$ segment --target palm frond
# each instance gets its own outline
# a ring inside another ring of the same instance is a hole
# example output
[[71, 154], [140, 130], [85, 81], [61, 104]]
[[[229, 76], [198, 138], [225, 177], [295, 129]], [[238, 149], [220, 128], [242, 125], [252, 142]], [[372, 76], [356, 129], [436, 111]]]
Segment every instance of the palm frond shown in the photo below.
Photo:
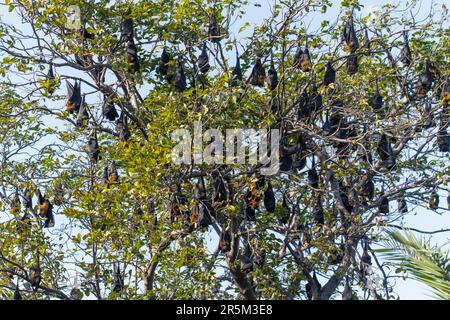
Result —
[[397, 265], [410, 274], [412, 278], [421, 282], [430, 287], [435, 295], [441, 299], [450, 299], [450, 262], [448, 258], [449, 253], [436, 246], [431, 245], [429, 241], [417, 238], [411, 231], [407, 231], [403, 234], [397, 231], [387, 231], [389, 239], [385, 241], [385, 248], [377, 251], [382, 253], [386, 259]]

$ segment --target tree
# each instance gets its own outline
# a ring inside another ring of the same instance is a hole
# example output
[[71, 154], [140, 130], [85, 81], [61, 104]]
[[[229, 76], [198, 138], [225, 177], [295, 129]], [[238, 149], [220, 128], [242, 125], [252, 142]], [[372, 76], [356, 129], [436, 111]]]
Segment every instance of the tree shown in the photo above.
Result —
[[[342, 1], [339, 16], [333, 21], [324, 20], [315, 28], [306, 24], [307, 19], [324, 14], [332, 5], [330, 1], [288, 1], [274, 4], [268, 17], [247, 39], [238, 33], [248, 27], [245, 11], [249, 4], [245, 1], [136, 1], [111, 4], [107, 1], [84, 1], [71, 8], [71, 1], [6, 1], [11, 14], [23, 22], [20, 26], [0, 21], [0, 40], [2, 87], [0, 130], [2, 137], [0, 255], [0, 284], [4, 298], [12, 298], [16, 290], [26, 299], [58, 298], [63, 299], [181, 299], [310, 299], [359, 298], [391, 299], [393, 292], [386, 269], [370, 247], [379, 241], [383, 227], [392, 225], [417, 205], [441, 212], [448, 210], [436, 201], [448, 185], [449, 53], [449, 30], [444, 21], [449, 12], [444, 5], [421, 20], [408, 16], [417, 5], [415, 1], [398, 8], [390, 4], [382, 7], [379, 15], [363, 16], [358, 1]], [[263, 176], [261, 166], [248, 164], [172, 164], [173, 132], [179, 128], [191, 130], [195, 121], [202, 121], [204, 129], [273, 128], [281, 131], [281, 148], [275, 152], [281, 164], [277, 175]], [[375, 276], [382, 275], [383, 284], [373, 285]]]

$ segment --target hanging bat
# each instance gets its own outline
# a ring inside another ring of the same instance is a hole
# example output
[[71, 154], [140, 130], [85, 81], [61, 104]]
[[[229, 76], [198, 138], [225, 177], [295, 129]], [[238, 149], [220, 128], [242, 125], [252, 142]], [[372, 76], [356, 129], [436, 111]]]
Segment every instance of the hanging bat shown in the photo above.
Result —
[[353, 17], [351, 15], [345, 23], [344, 23], [342, 36], [342, 40], [346, 42], [348, 51], [351, 53], [353, 53], [359, 48], [359, 44], [354, 27], [353, 21]]
[[428, 205], [431, 210], [435, 210], [438, 209], [439, 205], [439, 196], [436, 191], [437, 190], [433, 190], [431, 193], [429, 200], [429, 204]]
[[41, 272], [41, 268], [39, 266], [39, 262], [37, 267], [30, 268], [30, 282], [34, 292], [36, 292], [39, 287], [42, 280]]
[[266, 253], [263, 251], [259, 250], [255, 250], [254, 254], [253, 255], [253, 260], [256, 265], [260, 266], [260, 267], [264, 265], [266, 256]]
[[88, 30], [83, 26], [77, 31], [77, 35], [83, 39], [83, 40], [88, 39], [92, 40], [93, 38], [94, 40], [94, 35], [92, 33], [88, 32]]
[[57, 183], [59, 184], [56, 184], [54, 192], [55, 195], [54, 196], [53, 203], [58, 206], [62, 205], [64, 201], [64, 191], [63, 187], [61, 183]]
[[441, 91], [441, 102], [444, 104], [448, 104], [446, 103], [450, 102], [450, 76], [448, 75], [447, 74], [445, 82], [442, 84]]
[[160, 75], [165, 76], [167, 76], [169, 67], [170, 57], [166, 50], [166, 48], [164, 47], [161, 55], [159, 61], [158, 72], [159, 70]]
[[378, 81], [376, 84], [376, 89], [371, 101], [371, 105], [373, 110], [376, 112], [382, 110], [384, 105], [383, 97], [381, 95], [379, 91], [378, 85]]
[[346, 277], [346, 280], [344, 288], [342, 295], [342, 300], [353, 300], [353, 297], [352, 290], [349, 283], [348, 277]]
[[212, 222], [211, 216], [206, 205], [204, 204], [198, 204], [199, 207], [198, 224], [201, 229], [206, 228], [213, 223]]
[[275, 90], [275, 89], [278, 85], [278, 77], [277, 72], [275, 68], [273, 60], [271, 60], [271, 65], [268, 71], [268, 76], [266, 81], [266, 85], [269, 90]]
[[264, 192], [264, 203], [265, 209], [269, 212], [273, 213], [275, 211], [276, 205], [276, 201], [272, 186], [270, 182], [269, 181], [266, 189]]
[[449, 190], [447, 197], [447, 206], [449, 210], [450, 208], [450, 192]]
[[362, 190], [361, 195], [365, 197], [369, 200], [372, 200], [374, 196], [375, 192], [375, 187], [373, 182], [371, 178], [369, 177], [368, 176], [362, 188]]
[[320, 111], [323, 107], [323, 101], [322, 97], [318, 92], [317, 86], [314, 84], [313, 84], [311, 93], [309, 96], [309, 102], [310, 108], [313, 113]]
[[94, 132], [90, 137], [87, 144], [87, 148], [89, 159], [93, 164], [96, 164], [98, 162], [100, 153], [99, 148], [99, 146], [96, 134]]
[[227, 192], [224, 181], [223, 180], [219, 173], [213, 173], [214, 177], [213, 178], [214, 191], [213, 198], [213, 203], [216, 207], [216, 205], [221, 206], [225, 204], [227, 200]]
[[324, 77], [323, 83], [326, 87], [327, 86], [332, 83], [335, 83], [336, 72], [335, 71], [330, 61], [329, 63], [328, 61], [326, 71]]
[[126, 115], [122, 112], [116, 122], [116, 128], [119, 135], [119, 139], [123, 142], [128, 141], [131, 136], [131, 134], [128, 127], [128, 119]]
[[76, 121], [76, 126], [79, 127], [84, 127], [89, 119], [89, 115], [87, 110], [88, 108], [87, 104], [85, 101], [85, 97], [83, 96], [82, 100]]
[[377, 152], [380, 157], [383, 161], [386, 161], [394, 157], [393, 150], [388, 138], [385, 134], [382, 134], [382, 135], [379, 142], [377, 146]]
[[247, 242], [244, 252], [244, 254], [242, 254], [240, 259], [241, 261], [241, 269], [243, 273], [247, 274], [253, 271], [253, 256], [251, 248], [249, 244]]
[[73, 86], [68, 80], [66, 80], [67, 90], [67, 95], [66, 110], [71, 114], [78, 113], [79, 110], [82, 102], [81, 89], [81, 85], [82, 84], [77, 81], [76, 80]]
[[346, 62], [346, 67], [348, 75], [352, 76], [358, 72], [358, 58], [356, 54], [352, 54], [348, 56]]
[[46, 196], [41, 194], [40, 190], [38, 190], [39, 210], [39, 215], [43, 218], [45, 218], [51, 215], [52, 211], [52, 205], [48, 199], [46, 199]]
[[398, 212], [402, 214], [404, 214], [408, 213], [408, 209], [406, 200], [402, 197], [402, 198], [398, 200]]
[[118, 293], [122, 292], [124, 288], [124, 281], [123, 276], [120, 269], [120, 264], [118, 261], [117, 264], [114, 264], [113, 284], [113, 286], [112, 291]]
[[200, 211], [203, 210], [202, 206], [198, 204], [194, 206], [190, 213], [189, 218], [189, 223], [190, 231], [193, 231], [199, 224]]
[[33, 209], [32, 196], [33, 196], [31, 191], [29, 189], [25, 189], [23, 199], [23, 205], [24, 205], [26, 210], [28, 210], [32, 211]]
[[125, 62], [129, 65], [128, 70], [131, 72], [135, 72], [139, 71], [140, 67], [139, 59], [137, 53], [137, 48], [134, 42], [134, 40], [130, 39], [127, 43], [125, 53]]
[[178, 92], [182, 92], [186, 90], [186, 77], [183, 68], [182, 59], [180, 58], [182, 57], [178, 58], [175, 76], [174, 82], [174, 86], [175, 88]]
[[432, 111], [431, 105], [429, 101], [426, 101], [424, 104], [423, 108], [422, 117], [423, 124], [423, 128], [428, 129], [434, 126], [435, 125], [434, 118]]
[[436, 143], [437, 143], [440, 152], [449, 152], [450, 150], [450, 136], [448, 132], [444, 129], [440, 129], [437, 135]]
[[206, 190], [205, 183], [203, 177], [200, 177], [194, 188], [194, 190], [193, 194], [195, 199], [200, 200], [206, 200], [207, 196], [206, 194]]
[[349, 190], [348, 186], [345, 185], [343, 181], [340, 181], [339, 183], [340, 191], [340, 195], [342, 203], [344, 207], [348, 213], [352, 213], [353, 209], [353, 205], [350, 202], [350, 200], [348, 196]]
[[366, 26], [364, 29], [364, 36], [363, 40], [362, 47], [370, 53], [371, 47], [371, 43]]
[[122, 32], [121, 36], [124, 41], [129, 41], [133, 39], [134, 33], [134, 29], [133, 20], [132, 18], [128, 18], [122, 21]]
[[16, 215], [20, 213], [21, 209], [21, 204], [19, 195], [17, 189], [13, 198], [11, 201], [10, 206], [10, 213], [14, 215]]
[[430, 70], [430, 68], [431, 64], [429, 60], [426, 61], [426, 66], [425, 70], [419, 77], [419, 79], [416, 86], [416, 91], [419, 98], [423, 98], [431, 88], [433, 80], [433, 76]]
[[15, 301], [19, 301], [22, 300], [22, 297], [20, 293], [18, 282], [16, 284], [14, 293], [13, 298]]
[[312, 64], [308, 47], [307, 44], [304, 50], [299, 46], [296, 53], [294, 57], [295, 65], [299, 68], [304, 72], [308, 72], [311, 70]]
[[298, 110], [297, 113], [297, 120], [299, 121], [304, 118], [309, 118], [311, 111], [310, 98], [306, 90], [307, 89], [305, 89], [297, 100], [296, 102]]
[[404, 30], [403, 33], [404, 43], [400, 53], [400, 59], [403, 64], [404, 65], [408, 67], [411, 65], [412, 61], [412, 57], [411, 50], [410, 48], [408, 39], [407, 34]]
[[384, 214], [389, 214], [389, 201], [388, 197], [384, 195], [384, 187], [381, 192], [380, 199], [379, 209], [379, 213]]
[[280, 171], [284, 172], [288, 172], [292, 170], [293, 161], [292, 156], [292, 155], [288, 153], [287, 149], [281, 146], [279, 151], [279, 155], [280, 167], [279, 166]]
[[314, 222], [318, 225], [323, 225], [325, 221], [324, 220], [324, 212], [321, 199], [321, 196], [318, 196], [315, 204], [313, 210], [313, 214]]
[[49, 68], [47, 75], [47, 78], [49, 82], [48, 90], [48, 94], [51, 95], [54, 93], [55, 89], [55, 79], [54, 72], [52, 64], [51, 65], [50, 63]]
[[108, 182], [109, 184], [118, 183], [119, 181], [119, 175], [115, 165], [115, 161], [113, 161], [109, 164], [108, 171]]
[[220, 236], [219, 245], [219, 250], [223, 253], [229, 252], [231, 249], [231, 235], [228, 229], [224, 227], [223, 226], [222, 231]]
[[279, 211], [277, 215], [277, 218], [280, 224], [287, 224], [289, 220], [290, 216], [290, 209], [287, 200], [286, 194], [284, 192], [283, 195], [281, 209], [283, 209]]
[[208, 34], [209, 40], [214, 43], [216, 43], [220, 42], [221, 38], [220, 33], [220, 27], [217, 21], [216, 17], [214, 13], [212, 13], [209, 17]]
[[119, 115], [113, 103], [104, 103], [102, 113], [105, 118], [110, 121], [114, 121]]
[[307, 173], [309, 183], [312, 188], [317, 189], [319, 186], [319, 177], [317, 171], [315, 167], [315, 158], [313, 157], [311, 170], [310, 168], [308, 171], [308, 175]]
[[260, 87], [264, 86], [264, 82], [266, 77], [266, 74], [264, 66], [263, 66], [260, 58], [258, 57], [254, 66], [252, 70], [250, 82], [251, 86], [252, 85]]
[[206, 42], [203, 44], [203, 48], [201, 53], [199, 57], [198, 56], [197, 64], [200, 71], [200, 72], [204, 74], [208, 72], [210, 68], [209, 62], [209, 58], [208, 56]]
[[241, 70], [240, 59], [237, 50], [236, 51], [236, 64], [234, 68], [233, 69], [232, 73], [231, 86], [236, 86], [240, 83], [238, 82], [242, 82], [243, 78], [242, 69]]

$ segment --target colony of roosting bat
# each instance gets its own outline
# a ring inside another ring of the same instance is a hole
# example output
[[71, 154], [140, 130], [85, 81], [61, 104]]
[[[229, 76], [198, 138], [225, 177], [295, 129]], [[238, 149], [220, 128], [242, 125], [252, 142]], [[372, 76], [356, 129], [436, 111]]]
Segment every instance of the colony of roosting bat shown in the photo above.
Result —
[[[169, 202], [170, 221], [185, 226], [190, 233], [198, 229], [203, 230], [215, 222], [221, 226], [218, 248], [224, 254], [232, 250], [236, 216], [232, 219], [226, 212], [235, 206], [235, 200], [239, 201], [238, 220], [252, 223], [257, 221], [261, 210], [261, 199], [264, 210], [274, 215], [280, 225], [287, 225], [293, 237], [300, 239], [301, 233], [305, 244], [310, 241], [311, 229], [315, 226], [321, 227], [326, 223], [321, 192], [321, 163], [317, 161], [314, 150], [299, 131], [295, 144], [288, 145], [284, 139], [279, 151], [280, 171], [284, 173], [298, 172], [306, 167], [308, 157], [312, 166], [306, 171], [308, 187], [311, 192], [311, 210], [312, 224], [308, 224], [298, 202], [284, 191], [275, 189], [270, 177], [252, 175], [243, 195], [239, 196], [237, 190], [233, 190], [233, 184], [223, 168], [214, 170], [211, 175], [199, 177], [193, 188], [193, 206], [183, 191], [181, 182], [177, 183]], [[335, 61], [329, 60], [325, 66], [322, 81], [316, 81], [314, 77], [294, 101], [295, 121], [306, 124], [321, 123], [318, 134], [324, 138], [333, 138], [331, 145], [338, 159], [346, 159], [356, 152], [363, 165], [369, 167], [374, 164], [373, 152], [377, 155], [384, 170], [395, 170], [398, 156], [394, 147], [396, 135], [380, 133], [374, 152], [368, 140], [359, 145], [349, 142], [367, 132], [339, 111], [346, 107], [344, 101], [338, 97], [335, 88], [337, 73], [334, 67]], [[437, 140], [438, 149], [442, 152], [450, 152], [450, 137], [448, 132], [450, 93], [450, 80], [441, 76], [429, 58], [418, 77], [411, 97], [423, 106], [423, 124], [417, 128], [432, 128], [435, 124], [427, 96], [434, 86], [442, 105]], [[248, 80], [244, 81], [240, 58], [236, 51], [236, 63], [231, 72], [230, 87], [247, 86], [265, 87], [274, 98], [279, 85], [279, 78], [275, 62], [271, 56], [267, 75], [263, 56], [256, 57]], [[371, 42], [366, 28], [361, 47], [360, 46], [352, 16], [343, 25], [342, 40], [348, 53], [345, 66], [348, 75], [353, 76], [358, 73], [358, 57], [370, 54]], [[169, 53], [169, 47], [163, 47], [157, 70], [160, 76], [178, 92], [188, 90], [183, 58], [180, 54], [176, 59]], [[73, 83], [67, 82], [67, 96], [66, 109], [69, 114], [76, 116], [76, 126], [86, 127], [89, 120], [89, 109], [81, 90], [81, 80]], [[361, 178], [360, 193], [363, 205], [375, 203], [380, 214], [390, 213], [389, 195], [385, 193], [384, 183], [375, 202], [374, 173], [370, 171]], [[130, 115], [123, 107], [119, 116], [113, 97], [105, 95], [102, 110], [103, 118], [116, 123], [116, 133], [120, 141], [129, 141], [131, 134], [128, 125]], [[121, 39], [125, 46], [125, 61], [129, 73], [133, 75], [140, 71], [138, 51], [134, 38], [134, 25], [131, 17], [123, 20]], [[248, 237], [240, 253], [241, 269], [244, 273], [252, 272], [254, 263], [264, 265], [265, 253]], [[315, 68], [307, 41], [303, 47], [299, 44], [292, 58], [292, 66], [305, 73], [309, 73]], [[49, 199], [38, 190], [39, 216], [43, 218], [45, 228], [54, 226], [53, 206]], [[336, 220], [337, 211], [343, 210], [345, 216], [353, 214], [354, 206], [350, 194], [351, 186], [340, 180], [339, 189], [342, 206], [333, 213]], [[374, 112], [382, 117], [386, 109], [385, 101], [376, 78], [374, 90], [367, 102]], [[100, 148], [95, 128], [90, 135], [87, 145], [87, 152], [91, 164], [96, 165], [101, 158]], [[107, 188], [120, 181], [115, 162], [106, 161], [101, 184]], [[204, 41], [194, 69], [205, 76], [211, 68], [208, 53], [208, 43]], [[209, 17], [208, 36], [211, 45], [219, 45], [222, 38], [220, 26], [214, 13]], [[404, 66], [410, 68], [415, 62], [408, 37], [404, 32], [404, 39], [400, 54], [400, 60]], [[118, 261], [114, 266], [114, 280], [113, 291], [122, 292], [124, 285], [123, 272]], [[30, 223], [28, 213], [33, 211], [32, 192], [26, 189], [22, 195], [26, 213], [21, 220]], [[364, 274], [371, 263], [367, 242], [364, 242], [360, 271]], [[41, 272], [39, 264], [29, 272], [33, 288], [38, 288], [41, 280]], [[21, 210], [20, 196], [17, 189], [11, 203], [11, 213], [17, 215]], [[438, 209], [440, 197], [434, 189], [429, 197], [429, 208]], [[59, 184], [53, 202], [60, 206], [64, 201], [64, 187]], [[328, 263], [337, 265], [342, 259], [342, 244], [331, 257]], [[279, 119], [283, 118], [275, 98], [271, 100], [271, 111]], [[158, 223], [155, 204], [151, 199], [150, 211], [154, 217], [151, 223], [155, 227]], [[405, 214], [408, 210], [406, 200], [402, 198], [398, 202], [398, 211]], [[53, 68], [50, 64], [48, 75], [51, 85], [55, 77]], [[76, 62], [84, 67], [87, 62], [76, 55]], [[145, 212], [139, 204], [134, 211], [141, 216]], [[344, 294], [348, 296], [350, 290], [347, 279]], [[81, 35], [87, 38], [92, 37], [84, 28]], [[14, 299], [20, 299], [20, 293], [16, 287]], [[50, 95], [55, 89], [52, 84], [47, 91]], [[276, 195], [282, 199], [281, 206], [277, 204]], [[307, 286], [307, 290], [310, 297], [312, 288]], [[326, 93], [326, 101], [319, 91]]]

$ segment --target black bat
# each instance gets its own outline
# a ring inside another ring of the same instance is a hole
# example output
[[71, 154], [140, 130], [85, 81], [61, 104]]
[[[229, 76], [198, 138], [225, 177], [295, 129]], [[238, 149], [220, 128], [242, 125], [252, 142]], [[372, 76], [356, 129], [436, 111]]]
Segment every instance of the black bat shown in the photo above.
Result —
[[116, 183], [120, 182], [119, 181], [119, 175], [115, 165], [115, 162], [113, 161], [109, 164], [108, 168], [107, 173], [108, 171], [108, 180], [109, 184]]
[[220, 27], [217, 21], [216, 17], [214, 13], [212, 13], [209, 17], [208, 34], [209, 40], [214, 43], [216, 43], [220, 42], [221, 38], [220, 33]]
[[311, 187], [317, 189], [319, 186], [319, 176], [315, 167], [315, 158], [313, 157], [311, 170], [310, 168], [308, 171], [308, 175], [307, 173], [309, 183]]
[[117, 118], [116, 124], [116, 128], [119, 135], [119, 139], [124, 142], [129, 140], [128, 139], [131, 137], [131, 134], [128, 127], [128, 119], [126, 115], [125, 115], [123, 111], [118, 119]]
[[105, 101], [103, 105], [102, 113], [104, 117], [110, 121], [114, 121], [119, 115], [113, 103], [111, 103], [105, 99]]
[[377, 82], [376, 87], [376, 89], [371, 101], [371, 105], [372, 109], [376, 112], [382, 110], [384, 105], [383, 97], [381, 95], [379, 91], [378, 84]]
[[347, 46], [348, 49], [350, 53], [354, 53], [359, 47], [359, 44], [354, 27], [353, 21], [353, 17], [351, 15], [346, 22], [344, 24], [342, 36], [342, 40], [346, 42]]
[[55, 86], [54, 82], [55, 78], [53, 68], [53, 67], [50, 63], [49, 69], [47, 74], [47, 78], [49, 81], [48, 94], [51, 95], [53, 94], [55, 90]]
[[16, 284], [14, 293], [13, 298], [14, 300], [18, 301], [22, 300], [22, 297], [20, 293], [18, 282]]
[[309, 96], [309, 104], [312, 112], [316, 112], [320, 111], [323, 107], [323, 101], [322, 97], [318, 92], [317, 86], [315, 84], [312, 86], [312, 90]]
[[90, 136], [90, 137], [87, 144], [88, 155], [91, 162], [95, 164], [96, 163], [98, 162], [100, 153], [99, 148], [99, 146], [96, 134], [95, 133]]
[[356, 54], [352, 54], [347, 57], [346, 64], [347, 73], [350, 75], [353, 75], [357, 73], [358, 71], [358, 58]]
[[408, 213], [408, 209], [406, 200], [405, 201], [404, 197], [403, 197], [398, 200], [398, 212], [404, 214]]
[[311, 70], [312, 64], [308, 47], [307, 44], [304, 50], [299, 46], [300, 47], [298, 47], [294, 57], [294, 64], [304, 72], [307, 72]]
[[250, 82], [251, 85], [253, 85], [261, 87], [264, 85], [265, 77], [266, 79], [266, 74], [264, 66], [263, 66], [260, 58], [258, 57], [254, 66], [252, 70]]
[[77, 113], [78, 113], [79, 110], [82, 102], [81, 89], [81, 85], [82, 84], [77, 81], [76, 80], [73, 86], [68, 80], [66, 80], [67, 90], [67, 96], [66, 109], [70, 114]]
[[114, 264], [113, 284], [113, 286], [112, 291], [118, 293], [122, 292], [124, 288], [124, 281], [122, 273], [120, 269], [120, 265], [118, 261], [117, 264]]
[[214, 205], [222, 205], [226, 202], [228, 197], [227, 195], [227, 191], [222, 177], [221, 177], [219, 173], [214, 173], [213, 176], [213, 183], [214, 187], [213, 202]]
[[158, 70], [161, 75], [163, 76], [167, 76], [169, 67], [170, 57], [166, 50], [166, 48], [164, 47], [159, 60]]
[[400, 59], [403, 64], [408, 67], [411, 65], [412, 61], [412, 56], [407, 35], [407, 34], [404, 30], [403, 35], [404, 39], [404, 43], [402, 48], [400, 52]]
[[241, 268], [242, 272], [247, 274], [253, 271], [253, 255], [252, 250], [249, 244], [247, 243], [245, 247], [244, 253], [242, 254], [240, 259], [241, 261]]
[[132, 38], [127, 43], [125, 53], [125, 61], [128, 65], [129, 66], [128, 70], [131, 72], [135, 72], [139, 71], [140, 67], [139, 59], [137, 53], [137, 48]]
[[329, 63], [328, 61], [326, 71], [324, 77], [323, 84], [326, 86], [332, 83], [335, 83], [336, 72], [335, 71], [330, 61]]
[[174, 86], [175, 88], [178, 92], [182, 92], [186, 90], [186, 86], [187, 86], [186, 82], [186, 78], [183, 67], [182, 60], [181, 58], [178, 58], [175, 76], [174, 82]]
[[387, 214], [390, 212], [389, 207], [389, 200], [387, 196], [385, 196], [384, 191], [384, 187], [381, 192], [380, 198], [379, 201], [380, 202], [379, 207], [379, 213], [383, 214]]
[[439, 196], [435, 189], [431, 193], [429, 200], [429, 207], [431, 210], [435, 210], [438, 209], [439, 205]]
[[229, 252], [231, 249], [231, 235], [229, 230], [224, 226], [221, 233], [219, 243], [219, 250], [224, 253]]
[[418, 83], [417, 83], [416, 87], [416, 91], [419, 98], [423, 98], [426, 94], [431, 88], [433, 81], [433, 76], [430, 70], [431, 63], [428, 59], [426, 62], [426, 66], [425, 70], [419, 77]]
[[126, 18], [128, 19], [124, 19], [122, 23], [122, 39], [126, 41], [132, 40], [133, 39], [134, 31], [133, 19], [131, 18]]
[[292, 170], [293, 163], [293, 159], [291, 154], [288, 153], [287, 149], [282, 146], [280, 148], [279, 154], [280, 152], [280, 168], [279, 166], [280, 171], [285, 172]]
[[198, 56], [197, 64], [200, 71], [200, 72], [204, 74], [208, 72], [210, 68], [209, 62], [209, 58], [208, 56], [206, 42], [203, 44], [203, 48], [201, 53], [199, 57]]
[[25, 189], [23, 199], [23, 203], [25, 207], [25, 209], [32, 211], [33, 209], [32, 196], [33, 196], [32, 192], [28, 189]]
[[232, 73], [231, 86], [237, 86], [239, 82], [241, 82], [243, 79], [242, 68], [241, 70], [240, 59], [237, 50], [236, 51], [236, 64], [234, 68], [233, 69]]
[[314, 222], [318, 225], [323, 225], [325, 221], [324, 220], [324, 212], [322, 204], [321, 198], [319, 195], [314, 206], [313, 211]]
[[268, 75], [266, 83], [268, 89], [271, 90], [275, 90], [275, 89], [278, 85], [278, 77], [277, 72], [274, 65], [273, 60], [271, 61], [271, 65], [268, 71]]
[[375, 190], [375, 186], [371, 178], [369, 177], [368, 176], [362, 188], [361, 195], [371, 200], [372, 200], [374, 196]]
[[87, 104], [85, 101], [85, 97], [83, 96], [81, 104], [79, 109], [77, 118], [76, 122], [76, 126], [79, 127], [84, 127], [89, 119], [89, 115], [87, 110], [88, 108]]
[[275, 211], [276, 205], [276, 201], [275, 196], [272, 185], [269, 181], [266, 189], [264, 192], [264, 203], [265, 209], [269, 212], [273, 213]]

